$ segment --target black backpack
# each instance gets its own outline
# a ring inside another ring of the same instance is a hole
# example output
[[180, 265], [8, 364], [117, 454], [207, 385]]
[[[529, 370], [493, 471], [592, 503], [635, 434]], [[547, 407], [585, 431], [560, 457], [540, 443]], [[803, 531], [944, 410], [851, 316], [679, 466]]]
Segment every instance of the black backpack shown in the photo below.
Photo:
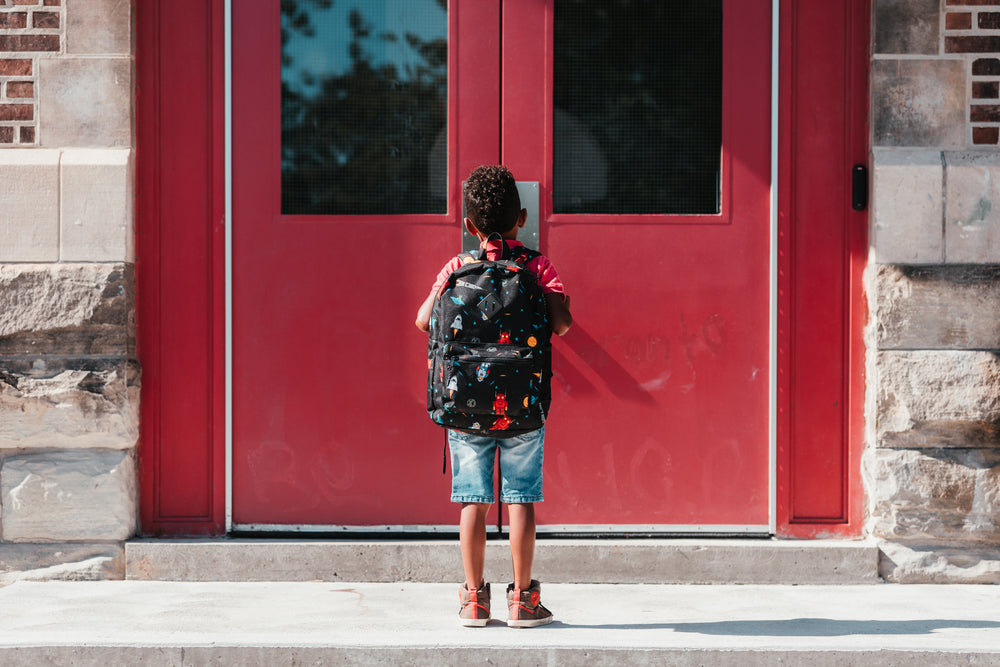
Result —
[[451, 274], [438, 291], [431, 312], [428, 354], [428, 384], [427, 407], [431, 419], [440, 426], [471, 434], [508, 438], [537, 429], [544, 425], [550, 404], [551, 350], [551, 330], [547, 319], [545, 298], [536, 276], [525, 265], [540, 253], [520, 246], [512, 248], [502, 241], [501, 259], [488, 261], [485, 249], [461, 254], [462, 265]]

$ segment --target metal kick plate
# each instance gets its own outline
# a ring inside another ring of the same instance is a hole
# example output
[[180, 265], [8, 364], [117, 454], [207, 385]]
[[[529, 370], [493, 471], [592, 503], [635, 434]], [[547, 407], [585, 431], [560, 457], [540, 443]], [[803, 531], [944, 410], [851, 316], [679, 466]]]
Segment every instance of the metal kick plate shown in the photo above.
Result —
[[[518, 233], [518, 240], [531, 249], [539, 250], [539, 181], [530, 182], [524, 181], [516, 183], [522, 207], [527, 210], [527, 217], [525, 225]], [[478, 249], [479, 245], [477, 238], [469, 233], [462, 224], [462, 251], [468, 251]], [[462, 215], [465, 219], [464, 202]], [[463, 182], [463, 191], [465, 183]]]

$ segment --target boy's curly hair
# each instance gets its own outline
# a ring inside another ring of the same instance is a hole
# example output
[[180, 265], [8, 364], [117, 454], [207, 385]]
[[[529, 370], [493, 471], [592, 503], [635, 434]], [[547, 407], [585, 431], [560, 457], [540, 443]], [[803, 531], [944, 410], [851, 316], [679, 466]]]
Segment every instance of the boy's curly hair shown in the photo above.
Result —
[[521, 208], [521, 204], [514, 177], [508, 169], [499, 165], [483, 165], [473, 170], [467, 179], [464, 190], [465, 215], [471, 219], [478, 230], [487, 235], [498, 233], [502, 234], [508, 231], [516, 224]]

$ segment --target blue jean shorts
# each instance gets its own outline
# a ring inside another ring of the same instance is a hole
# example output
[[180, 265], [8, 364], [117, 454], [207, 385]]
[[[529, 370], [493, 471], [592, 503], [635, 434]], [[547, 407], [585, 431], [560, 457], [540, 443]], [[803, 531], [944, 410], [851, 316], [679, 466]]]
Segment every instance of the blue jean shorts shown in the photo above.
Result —
[[498, 448], [500, 452], [501, 501], [505, 503], [531, 503], [543, 501], [542, 486], [542, 471], [544, 443], [544, 427], [509, 439], [474, 435], [448, 430], [448, 438], [452, 471], [452, 490], [451, 501], [459, 503], [493, 503], [495, 498], [494, 489], [494, 465]]

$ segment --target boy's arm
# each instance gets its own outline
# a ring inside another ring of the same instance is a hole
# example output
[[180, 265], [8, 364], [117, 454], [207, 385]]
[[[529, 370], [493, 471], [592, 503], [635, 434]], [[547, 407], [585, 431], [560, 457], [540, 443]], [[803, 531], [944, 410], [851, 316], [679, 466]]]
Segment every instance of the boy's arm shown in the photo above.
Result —
[[419, 308], [416, 317], [415, 324], [417, 328], [425, 333], [429, 331], [430, 318], [434, 300], [437, 290], [432, 290], [424, 302]]
[[553, 292], [545, 294], [546, 303], [549, 315], [552, 332], [560, 336], [564, 335], [572, 327], [573, 319], [570, 310], [570, 299], [568, 295], [562, 293]]

